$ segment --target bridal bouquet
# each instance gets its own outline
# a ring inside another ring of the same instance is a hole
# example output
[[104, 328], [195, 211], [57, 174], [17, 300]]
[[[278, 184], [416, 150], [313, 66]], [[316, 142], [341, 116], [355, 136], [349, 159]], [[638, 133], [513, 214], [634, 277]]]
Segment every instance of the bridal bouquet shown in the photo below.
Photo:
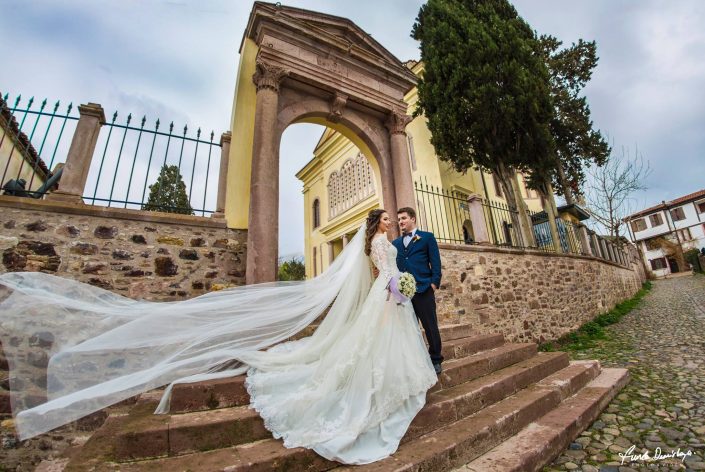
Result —
[[393, 276], [388, 285], [389, 290], [393, 294], [397, 301], [397, 304], [401, 304], [406, 302], [416, 293], [416, 282], [413, 276], [409, 272], [404, 272], [398, 278]]
[[403, 272], [400, 277], [398, 287], [399, 285], [399, 291], [408, 298], [412, 298], [416, 291], [416, 283], [415, 279], [411, 273]]

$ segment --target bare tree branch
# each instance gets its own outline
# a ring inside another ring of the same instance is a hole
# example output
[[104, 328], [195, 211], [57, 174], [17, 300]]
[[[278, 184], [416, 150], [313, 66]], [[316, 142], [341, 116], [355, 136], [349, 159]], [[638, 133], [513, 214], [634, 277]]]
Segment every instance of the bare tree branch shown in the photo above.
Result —
[[648, 163], [636, 149], [633, 157], [628, 149], [622, 147], [621, 154], [612, 153], [604, 165], [588, 169], [588, 178], [585, 197], [588, 211], [594, 220], [612, 237], [619, 237], [624, 223], [623, 219], [633, 212], [635, 201], [634, 194], [647, 188], [645, 181], [652, 171]]

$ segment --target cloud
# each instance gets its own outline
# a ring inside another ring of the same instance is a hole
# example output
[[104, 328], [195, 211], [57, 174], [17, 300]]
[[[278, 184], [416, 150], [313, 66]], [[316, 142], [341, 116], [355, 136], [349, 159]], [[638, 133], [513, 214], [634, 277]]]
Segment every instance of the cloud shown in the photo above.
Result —
[[[252, 1], [213, 0], [193, 1], [163, 0], [63, 0], [57, 3], [40, 0], [0, 0], [0, 41], [4, 46], [1, 91], [77, 103], [100, 102], [109, 114], [114, 110], [153, 120], [159, 117], [164, 125], [173, 120], [177, 128], [187, 124], [192, 131], [199, 127], [218, 136], [229, 126], [238, 60], [238, 48], [252, 5]], [[516, 9], [538, 32], [552, 34], [568, 44], [580, 38], [597, 41], [600, 63], [586, 91], [596, 127], [608, 133], [618, 146], [637, 146], [655, 170], [647, 183], [650, 189], [637, 197], [642, 207], [703, 188], [705, 135], [702, 131], [705, 120], [705, 29], [705, 2], [694, 0], [667, 2], [656, 0], [596, 0], [592, 2], [567, 2], [560, 0], [515, 0]], [[349, 18], [402, 60], [418, 57], [418, 45], [409, 35], [422, 0], [349, 1], [317, 0], [291, 0], [283, 3]], [[300, 182], [292, 175], [308, 161], [322, 128], [311, 125], [296, 125], [287, 130], [282, 138], [280, 177], [280, 254], [303, 252], [303, 201]]]

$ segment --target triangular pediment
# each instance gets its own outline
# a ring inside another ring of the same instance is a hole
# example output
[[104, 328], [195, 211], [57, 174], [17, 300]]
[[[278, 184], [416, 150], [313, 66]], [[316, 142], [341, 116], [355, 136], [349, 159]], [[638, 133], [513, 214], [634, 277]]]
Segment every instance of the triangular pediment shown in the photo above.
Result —
[[253, 8], [247, 30], [245, 34], [251, 36], [254, 32], [255, 26], [258, 20], [266, 17], [274, 21], [296, 27], [301, 31], [305, 31], [311, 35], [331, 40], [341, 49], [356, 49], [375, 59], [395, 68], [403, 69], [402, 73], [407, 74], [408, 70], [400, 60], [362, 29], [349, 19], [341, 17], [299, 8], [263, 2], [255, 2]]

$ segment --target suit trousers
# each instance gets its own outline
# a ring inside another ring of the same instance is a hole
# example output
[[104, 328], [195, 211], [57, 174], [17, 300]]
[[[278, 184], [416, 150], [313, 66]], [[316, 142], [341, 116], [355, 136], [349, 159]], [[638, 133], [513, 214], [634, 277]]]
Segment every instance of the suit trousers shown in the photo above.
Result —
[[429, 345], [429, 352], [431, 359], [434, 364], [440, 364], [443, 360], [441, 353], [441, 339], [437, 320], [435, 294], [433, 288], [429, 287], [425, 292], [415, 294], [411, 300], [414, 310], [424, 329], [426, 338]]

